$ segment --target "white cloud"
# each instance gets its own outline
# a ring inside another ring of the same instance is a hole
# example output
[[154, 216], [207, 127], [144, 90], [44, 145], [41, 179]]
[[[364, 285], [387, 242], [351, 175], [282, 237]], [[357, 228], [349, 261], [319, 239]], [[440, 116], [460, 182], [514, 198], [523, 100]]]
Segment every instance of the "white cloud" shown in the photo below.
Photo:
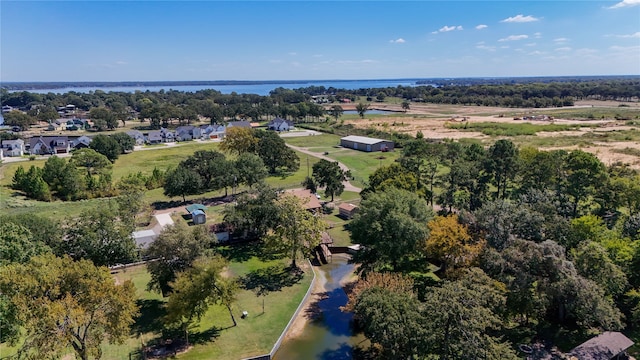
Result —
[[508, 41], [516, 41], [526, 39], [528, 38], [528, 35], [510, 35], [510, 36], [497, 40], [501, 42]]
[[[522, 14], [515, 15], [517, 16], [507, 18], [501, 21], [501, 22], [510, 23], [519, 23], [534, 22], [539, 20], [539, 18], [536, 18], [530, 15], [526, 16], [522, 15]], [[635, 0], [630, 0], [633, 1], [637, 1]]]
[[288, 55], [292, 56], [296, 56], [298, 54], [295, 52], [289, 52]]
[[457, 31], [463, 30], [463, 27], [461, 26], [444, 26], [437, 31], [432, 32], [432, 34], [436, 34], [438, 33], [454, 31], [455, 30], [459, 30]]
[[640, 51], [640, 46], [611, 46], [609, 49], [613, 51], [620, 52], [631, 52], [636, 53]]
[[626, 7], [630, 7], [640, 5], [640, 0], [624, 0], [610, 7], [607, 8], [609, 9], [616, 9]]
[[534, 43], [528, 43], [526, 44], [525, 45], [525, 46], [532, 47], [536, 46], [538, 44]]
[[[125, 65], [128, 63], [124, 61], [116, 61], [116, 64], [119, 65]], [[639, 32], [638, 34], [640, 34]]]
[[562, 38], [557, 38], [553, 40], [554, 42], [559, 43], [564, 43], [570, 40], [568, 38], [560, 37]]
[[487, 28], [488, 26], [484, 24], [479, 24], [481, 25], [477, 25], [475, 28], [475, 29], [480, 30]]
[[397, 39], [388, 41], [391, 43], [404, 43], [406, 42], [403, 38], [399, 38]]
[[559, 47], [561, 48], [556, 48], [555, 51], [560, 52], [565, 52], [570, 51], [573, 49], [570, 47]]
[[483, 41], [476, 43], [476, 48], [479, 49], [489, 51], [495, 51], [496, 49], [496, 47], [495, 46], [491, 46], [485, 45], [485, 42]]
[[618, 35], [615, 37], [624, 38], [640, 38], [640, 32], [637, 32], [633, 34], [622, 35]]
[[543, 55], [547, 53], [545, 52], [537, 51], [538, 50], [528, 53], [528, 55], [535, 56]]
[[540, 32], [537, 32], [533, 34], [534, 38], [539, 39], [543, 36], [542, 35]]

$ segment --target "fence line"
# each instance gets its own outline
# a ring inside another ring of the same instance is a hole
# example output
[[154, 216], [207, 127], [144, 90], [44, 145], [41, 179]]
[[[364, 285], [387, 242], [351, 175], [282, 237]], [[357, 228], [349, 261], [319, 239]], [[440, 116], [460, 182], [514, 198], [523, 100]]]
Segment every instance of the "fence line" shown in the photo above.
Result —
[[313, 278], [307, 291], [305, 295], [299, 304], [296, 310], [292, 316], [276, 342], [269, 353], [247, 358], [243, 358], [242, 360], [271, 360], [276, 352], [277, 352], [283, 341], [285, 336], [289, 330], [294, 321], [297, 317], [300, 312], [307, 301], [315, 285], [316, 279], [316, 274], [315, 270], [313, 266], [308, 259], [307, 261], [313, 274]]

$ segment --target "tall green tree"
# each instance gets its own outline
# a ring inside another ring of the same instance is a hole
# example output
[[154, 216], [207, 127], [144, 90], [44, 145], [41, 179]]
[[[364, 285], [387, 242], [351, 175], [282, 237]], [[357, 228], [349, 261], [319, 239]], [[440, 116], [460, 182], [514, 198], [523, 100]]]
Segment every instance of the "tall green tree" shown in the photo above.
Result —
[[413, 266], [412, 262], [420, 258], [419, 247], [428, 235], [427, 222], [433, 218], [433, 212], [424, 199], [413, 193], [395, 188], [391, 188], [384, 191], [371, 194], [360, 203], [360, 210], [349, 225], [349, 230], [352, 243], [364, 246], [354, 257], [354, 261], [362, 264], [361, 268], [364, 272], [385, 270], [400, 271], [407, 270]]
[[230, 223], [234, 229], [234, 234], [251, 238], [262, 238], [266, 235], [268, 231], [276, 226], [279, 218], [278, 208], [276, 202], [278, 191], [265, 184], [261, 183], [251, 191], [239, 195], [236, 200], [234, 205], [227, 205], [223, 210], [224, 221]]
[[334, 105], [330, 108], [329, 113], [335, 118], [336, 122], [339, 118], [344, 112], [343, 108], [339, 105]]
[[118, 216], [117, 204], [110, 203], [105, 205], [88, 210], [80, 214], [79, 218], [73, 221], [73, 226], [69, 227], [64, 245], [67, 253], [75, 259], [87, 259], [99, 266], [110, 266], [118, 264], [128, 264], [138, 259], [135, 242], [131, 234], [134, 229], [134, 225], [130, 218], [124, 219]]
[[9, 222], [4, 223], [0, 223], [0, 266], [15, 262], [20, 263], [26, 263], [31, 257], [36, 255], [45, 251], [46, 246], [41, 246], [45, 244], [39, 244], [32, 240], [32, 234], [28, 229], [20, 225]]
[[177, 326], [185, 332], [186, 340], [188, 344], [189, 327], [199, 322], [212, 304], [219, 303], [224, 303], [227, 307], [234, 325], [237, 324], [231, 308], [237, 287], [223, 278], [222, 273], [226, 265], [226, 261], [220, 255], [209, 257], [200, 257], [195, 260], [191, 267], [177, 274], [175, 279], [170, 285], [173, 290], [166, 304], [166, 315], [163, 321], [169, 326]]
[[189, 228], [184, 222], [180, 222], [173, 225], [166, 226], [155, 241], [151, 243], [144, 253], [147, 258], [155, 260], [147, 263], [147, 268], [151, 276], [148, 286], [149, 289], [161, 292], [163, 296], [169, 295], [172, 290], [171, 283], [175, 280], [178, 273], [186, 270], [191, 267], [197, 257], [209, 254], [213, 239], [204, 227], [195, 227]]
[[606, 170], [603, 164], [595, 155], [579, 150], [574, 150], [567, 155], [564, 169], [566, 174], [564, 186], [564, 191], [571, 197], [573, 206], [572, 213], [574, 217], [578, 215], [578, 207], [581, 201], [586, 200], [587, 197], [594, 194], [599, 187], [603, 186], [606, 179]]
[[331, 197], [331, 201], [334, 201], [334, 197], [335, 195], [339, 196], [344, 190], [344, 186], [343, 182], [348, 180], [350, 176], [349, 170], [342, 170], [337, 162], [331, 162], [324, 159], [321, 159], [313, 165], [313, 176], [318, 186], [325, 187], [325, 195]]
[[[137, 312], [135, 288], [130, 280], [117, 285], [108, 269], [103, 267], [97, 267], [89, 261], [74, 261], [67, 257], [61, 259], [50, 254], [32, 258], [28, 263], [8, 265], [0, 268], [0, 293], [16, 311], [14, 319], [22, 329], [24, 342], [20, 346], [19, 353], [28, 358], [52, 358], [64, 355], [71, 348], [79, 359], [101, 358], [102, 353], [101, 345], [106, 339], [111, 343], [121, 343], [128, 337]], [[12, 340], [17, 341], [18, 333]]]
[[369, 104], [361, 103], [361, 102], [356, 105], [356, 110], [361, 118], [364, 118], [364, 116], [366, 112], [369, 108]]
[[123, 152], [117, 140], [112, 137], [105, 135], [101, 134], [95, 136], [90, 143], [89, 147], [99, 153], [105, 156], [113, 163], [119, 156]]
[[234, 166], [237, 172], [237, 183], [247, 185], [251, 189], [256, 184], [267, 178], [268, 172], [261, 158], [254, 154], [248, 153], [244, 153], [239, 155], [237, 159], [234, 162]]
[[[110, 136], [118, 143], [118, 144], [123, 154], [129, 152], [133, 151], [135, 146], [135, 141], [132, 137], [127, 134], [123, 132], [124, 133], [117, 133]], [[123, 120], [122, 119], [123, 125], [125, 120]]]
[[300, 160], [295, 151], [289, 148], [281, 137], [277, 133], [270, 131], [259, 131], [255, 133], [258, 140], [256, 144], [256, 154], [262, 159], [270, 174], [274, 174], [279, 171], [294, 172], [298, 170], [300, 165]]
[[286, 195], [279, 198], [276, 202], [277, 214], [278, 214], [276, 224], [265, 240], [273, 248], [287, 255], [291, 258], [291, 269], [297, 270], [297, 260], [300, 255], [310, 256], [311, 252], [316, 246], [320, 244], [321, 234], [326, 228], [326, 224], [321, 220], [305, 209], [297, 198], [291, 195]]
[[517, 172], [518, 156], [518, 148], [509, 140], [502, 139], [497, 141], [489, 148], [485, 164], [486, 171], [491, 177], [492, 183], [497, 189], [496, 198], [506, 198], [507, 194], [507, 188], [509, 184], [514, 178]]
[[170, 197], [177, 196], [181, 196], [184, 202], [186, 202], [186, 195], [197, 194], [203, 192], [203, 187], [201, 177], [194, 171], [181, 166], [167, 172], [165, 176], [164, 187], [164, 194]]
[[22, 131], [28, 130], [31, 125], [35, 125], [37, 123], [37, 119], [29, 115], [17, 110], [14, 110], [7, 113], [3, 114], [5, 125], [18, 126]]
[[118, 120], [115, 114], [110, 110], [104, 107], [98, 107], [90, 109], [89, 116], [92, 120], [95, 128], [99, 131], [106, 129], [115, 129], [118, 125]]
[[94, 150], [89, 148], [76, 150], [72, 153], [71, 162], [77, 167], [82, 167], [86, 169], [88, 176], [91, 176], [102, 173], [104, 171], [111, 169], [112, 164], [107, 157], [99, 153]]

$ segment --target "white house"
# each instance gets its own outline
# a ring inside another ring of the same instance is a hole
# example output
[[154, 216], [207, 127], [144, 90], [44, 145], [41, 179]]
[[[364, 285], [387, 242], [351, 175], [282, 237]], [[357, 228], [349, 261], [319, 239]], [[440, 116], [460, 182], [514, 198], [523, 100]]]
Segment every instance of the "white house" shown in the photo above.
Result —
[[1, 148], [4, 156], [11, 157], [18, 157], [24, 155], [24, 141], [21, 139], [14, 140], [2, 140], [1, 144]]
[[269, 122], [267, 126], [269, 130], [282, 131], [287, 131], [291, 130], [294, 126], [293, 122], [289, 120], [287, 120], [277, 117]]

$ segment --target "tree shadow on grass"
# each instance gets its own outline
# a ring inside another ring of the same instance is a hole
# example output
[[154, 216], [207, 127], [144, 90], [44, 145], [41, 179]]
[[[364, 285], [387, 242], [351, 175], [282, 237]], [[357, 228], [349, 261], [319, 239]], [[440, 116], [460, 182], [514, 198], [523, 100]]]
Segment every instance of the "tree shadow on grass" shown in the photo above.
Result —
[[265, 295], [271, 292], [279, 291], [283, 288], [292, 286], [300, 282], [304, 274], [301, 270], [297, 269], [292, 270], [292, 269], [283, 265], [275, 265], [272, 266], [252, 271], [240, 279], [241, 286], [245, 289], [254, 291], [259, 296]]
[[189, 337], [190, 344], [194, 345], [199, 344], [204, 344], [213, 341], [220, 336], [221, 329], [214, 327], [200, 332], [195, 332], [190, 334]]
[[136, 319], [131, 329], [132, 334], [140, 334], [159, 331], [163, 326], [161, 320], [166, 314], [163, 301], [155, 299], [151, 300], [137, 300], [137, 304], [139, 308], [139, 315]]
[[253, 256], [263, 261], [267, 261], [282, 258], [282, 254], [273, 254], [265, 250], [265, 246], [263, 242], [257, 240], [249, 242], [232, 244], [218, 247], [218, 250], [222, 256], [233, 262], [244, 262], [250, 260]]

